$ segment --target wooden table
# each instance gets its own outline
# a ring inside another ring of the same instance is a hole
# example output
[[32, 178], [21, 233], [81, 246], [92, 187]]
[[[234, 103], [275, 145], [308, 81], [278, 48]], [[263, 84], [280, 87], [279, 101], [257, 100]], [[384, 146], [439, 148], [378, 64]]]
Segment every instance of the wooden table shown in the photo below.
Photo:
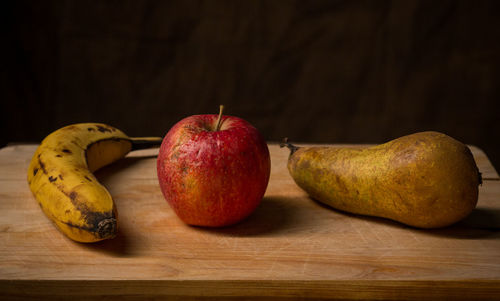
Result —
[[500, 299], [500, 183], [498, 175], [483, 152], [479, 148], [471, 147], [485, 181], [481, 187], [478, 206], [468, 218], [451, 227], [437, 230], [418, 230], [384, 219], [358, 216], [337, 212], [312, 200], [294, 184], [286, 169], [288, 151], [270, 143], [272, 172], [268, 189], [261, 205], [251, 217], [236, 226], [214, 230], [187, 226], [178, 219], [163, 198], [157, 182], [155, 163], [156, 149], [135, 152], [121, 161], [98, 172], [97, 176], [113, 195], [118, 208], [120, 233], [115, 239], [94, 244], [75, 243], [59, 233], [41, 211], [27, 185], [26, 170], [37, 145], [15, 145], [0, 149], [0, 295], [0, 299], [50, 299], [66, 297], [73, 300], [105, 299], [120, 300], [168, 297], [175, 299], [258, 297], [262, 299], [290, 298], [387, 299], [440, 299], [461, 300]]

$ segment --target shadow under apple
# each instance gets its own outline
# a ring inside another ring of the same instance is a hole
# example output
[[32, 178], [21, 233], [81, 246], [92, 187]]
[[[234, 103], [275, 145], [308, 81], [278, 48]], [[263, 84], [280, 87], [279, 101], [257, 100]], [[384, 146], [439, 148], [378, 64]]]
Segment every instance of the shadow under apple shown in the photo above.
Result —
[[297, 210], [301, 209], [294, 205], [296, 203], [294, 198], [278, 196], [267, 196], [262, 199], [261, 203], [251, 215], [242, 221], [234, 225], [218, 228], [213, 228], [190, 226], [197, 231], [204, 231], [224, 235], [240, 237], [255, 236], [271, 236], [285, 233], [296, 227], [300, 221], [297, 217]]

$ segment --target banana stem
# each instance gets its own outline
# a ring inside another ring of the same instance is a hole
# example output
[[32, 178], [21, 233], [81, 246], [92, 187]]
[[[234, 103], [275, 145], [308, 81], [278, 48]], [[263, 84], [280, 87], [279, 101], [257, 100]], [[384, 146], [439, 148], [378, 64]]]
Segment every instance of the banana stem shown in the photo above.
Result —
[[138, 150], [151, 148], [158, 147], [161, 145], [163, 138], [159, 137], [139, 137], [135, 138], [130, 138], [130, 140], [132, 144], [132, 151], [134, 150]]
[[288, 138], [285, 137], [281, 143], [280, 144], [280, 148], [286, 147], [285, 146], [289, 148], [291, 152], [290, 155], [291, 155], [300, 148], [288, 142]]

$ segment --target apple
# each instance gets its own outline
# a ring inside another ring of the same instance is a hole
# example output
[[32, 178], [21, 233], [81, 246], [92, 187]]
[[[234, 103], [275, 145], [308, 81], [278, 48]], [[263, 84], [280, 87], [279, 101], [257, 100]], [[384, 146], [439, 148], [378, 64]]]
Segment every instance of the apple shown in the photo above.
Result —
[[219, 114], [196, 115], [184, 118], [173, 126], [168, 132], [162, 141], [157, 160], [157, 173], [161, 190], [165, 198], [178, 217], [187, 224], [196, 226], [219, 227], [235, 224], [247, 217], [257, 208], [263, 197], [267, 187], [270, 175], [270, 157], [267, 144], [256, 128], [246, 121], [238, 117], [222, 115], [223, 107], [221, 105]]

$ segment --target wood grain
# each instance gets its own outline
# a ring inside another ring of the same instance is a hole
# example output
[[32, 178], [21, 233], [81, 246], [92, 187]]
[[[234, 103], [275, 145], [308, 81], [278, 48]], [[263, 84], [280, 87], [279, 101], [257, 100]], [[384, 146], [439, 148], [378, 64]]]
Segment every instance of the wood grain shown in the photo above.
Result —
[[113, 194], [119, 213], [119, 235], [113, 240], [92, 244], [75, 243], [63, 236], [43, 214], [30, 192], [26, 180], [26, 169], [37, 145], [10, 146], [0, 150], [0, 293], [10, 299], [120, 299], [163, 298], [213, 299], [238, 297], [268, 299], [281, 298], [311, 298], [415, 300], [426, 299], [482, 300], [500, 298], [500, 183], [498, 175], [480, 148], [471, 148], [485, 180], [481, 187], [478, 206], [468, 218], [448, 228], [433, 230], [414, 229], [385, 219], [358, 216], [335, 211], [312, 200], [294, 184], [286, 169], [288, 151], [270, 143], [272, 166], [270, 183], [262, 203], [253, 215], [238, 225], [220, 229], [208, 229], [186, 226], [174, 214], [162, 197], [157, 181], [155, 168], [157, 149], [138, 151], [118, 162], [99, 171], [96, 176]]

